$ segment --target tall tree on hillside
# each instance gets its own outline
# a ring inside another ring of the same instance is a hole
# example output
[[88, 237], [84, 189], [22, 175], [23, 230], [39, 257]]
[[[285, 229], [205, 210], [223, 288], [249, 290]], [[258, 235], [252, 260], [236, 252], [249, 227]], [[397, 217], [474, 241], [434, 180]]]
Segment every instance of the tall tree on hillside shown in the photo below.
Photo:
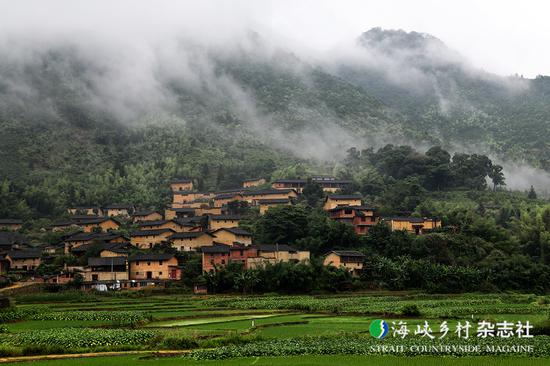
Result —
[[488, 175], [491, 180], [492, 180], [493, 184], [493, 191], [496, 191], [497, 186], [500, 186], [505, 185], [505, 179], [504, 175], [502, 171], [503, 167], [499, 165], [492, 165], [491, 169], [489, 171]]
[[323, 198], [324, 194], [322, 187], [318, 183], [313, 181], [309, 178], [306, 183], [304, 187], [302, 192], [302, 196], [310, 207], [316, 207], [319, 203], [319, 201]]
[[307, 236], [308, 225], [307, 212], [305, 208], [299, 205], [293, 206], [285, 206], [276, 206], [271, 208], [256, 222], [255, 231], [258, 242], [269, 244], [293, 244], [296, 240]]
[[530, 199], [537, 199], [537, 194], [533, 186], [531, 185], [530, 189], [527, 196]]

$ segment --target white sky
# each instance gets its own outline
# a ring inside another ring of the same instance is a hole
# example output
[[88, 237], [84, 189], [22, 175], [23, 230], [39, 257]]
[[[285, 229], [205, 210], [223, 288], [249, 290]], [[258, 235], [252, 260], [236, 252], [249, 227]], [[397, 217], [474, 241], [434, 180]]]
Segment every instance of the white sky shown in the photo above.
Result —
[[69, 38], [77, 30], [92, 35], [146, 39], [184, 28], [198, 38], [227, 35], [245, 28], [258, 29], [263, 32], [271, 32], [292, 43], [316, 50], [331, 49], [335, 44], [356, 38], [360, 33], [376, 26], [429, 33], [439, 38], [470, 60], [476, 66], [501, 75], [517, 73], [532, 77], [538, 74], [550, 74], [550, 1], [540, 0], [445, 0], [362, 0], [199, 0], [193, 1], [143, 0], [0, 0], [0, 36], [51, 37], [62, 35]]

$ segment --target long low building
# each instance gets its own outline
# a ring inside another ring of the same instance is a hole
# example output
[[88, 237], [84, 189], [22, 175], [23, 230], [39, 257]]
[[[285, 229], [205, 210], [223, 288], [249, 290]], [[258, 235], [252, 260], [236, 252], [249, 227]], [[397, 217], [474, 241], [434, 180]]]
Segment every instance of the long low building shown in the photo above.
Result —
[[310, 251], [301, 251], [287, 245], [249, 245], [237, 244], [229, 245], [216, 243], [211, 246], [206, 246], [201, 248], [202, 256], [202, 266], [203, 272], [211, 272], [230, 263], [238, 263], [243, 265], [246, 269], [262, 267], [268, 264], [274, 264], [278, 262], [307, 262], [310, 258]]
[[142, 281], [147, 280], [166, 281], [179, 280], [181, 277], [181, 268], [178, 264], [178, 261], [174, 254], [154, 253], [138, 253], [130, 256], [125, 255], [115, 256], [105, 256], [88, 258], [88, 264], [84, 268], [82, 272], [85, 282], [97, 283], [123, 281]]
[[413, 234], [420, 235], [435, 229], [441, 228], [441, 220], [437, 218], [431, 218], [423, 217], [425, 218], [411, 217], [393, 217], [389, 218], [385, 218], [383, 221], [387, 223], [390, 227], [392, 231], [398, 231], [403, 230]]
[[[312, 177], [311, 181], [320, 185], [324, 192], [334, 193], [341, 190], [346, 188], [347, 186], [351, 184], [351, 180], [346, 180], [336, 179], [335, 177], [327, 176], [318, 176], [316, 177]], [[272, 188], [277, 189], [293, 189], [300, 193], [301, 193], [303, 189], [307, 183], [308, 179], [280, 179], [273, 181]]]

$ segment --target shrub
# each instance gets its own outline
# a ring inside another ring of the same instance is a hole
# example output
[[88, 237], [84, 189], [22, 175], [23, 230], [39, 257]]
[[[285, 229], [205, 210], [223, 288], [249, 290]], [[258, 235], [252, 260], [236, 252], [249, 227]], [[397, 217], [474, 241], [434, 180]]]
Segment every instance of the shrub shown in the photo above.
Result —
[[22, 355], [21, 349], [12, 346], [0, 344], [0, 357], [13, 357]]
[[533, 329], [533, 334], [538, 335], [550, 335], [550, 320], [545, 320], [535, 325]]
[[405, 316], [412, 316], [416, 317], [421, 315], [421, 313], [417, 305], [413, 304], [408, 304], [404, 306], [401, 311], [401, 314]]
[[231, 345], [242, 345], [247, 344], [253, 342], [264, 340], [261, 336], [255, 335], [243, 335], [236, 333], [232, 333], [226, 337], [222, 337], [211, 339], [206, 340], [200, 343], [201, 348], [214, 348], [226, 346]]
[[164, 349], [175, 350], [190, 349], [198, 347], [198, 343], [193, 339], [189, 337], [167, 337], [161, 343], [160, 347]]
[[62, 346], [56, 345], [30, 345], [22, 348], [22, 355], [29, 356], [47, 354], [61, 354], [66, 353], [69, 351]]
[[11, 303], [10, 299], [6, 297], [0, 296], [0, 309], [6, 309], [10, 307], [11, 307]]

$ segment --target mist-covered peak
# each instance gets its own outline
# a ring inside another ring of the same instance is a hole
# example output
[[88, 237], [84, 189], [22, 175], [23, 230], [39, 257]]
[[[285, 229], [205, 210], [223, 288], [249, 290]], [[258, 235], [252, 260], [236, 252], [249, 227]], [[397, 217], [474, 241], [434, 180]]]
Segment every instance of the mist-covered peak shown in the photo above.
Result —
[[383, 29], [380, 27], [375, 27], [363, 33], [359, 38], [359, 42], [366, 47], [373, 47], [382, 49], [386, 49], [389, 51], [397, 49], [420, 50], [437, 44], [441, 47], [446, 47], [442, 41], [435, 37], [429, 34], [416, 32], [415, 31], [407, 32], [401, 29], [396, 30], [390, 29]]
[[408, 32], [401, 29], [395, 30], [376, 27], [362, 34], [358, 39], [358, 44], [366, 50], [390, 57], [397, 57], [402, 61], [413, 63], [419, 66], [430, 67], [456, 65], [465, 63], [465, 60], [456, 52], [451, 49], [441, 40], [429, 34], [414, 31]]

